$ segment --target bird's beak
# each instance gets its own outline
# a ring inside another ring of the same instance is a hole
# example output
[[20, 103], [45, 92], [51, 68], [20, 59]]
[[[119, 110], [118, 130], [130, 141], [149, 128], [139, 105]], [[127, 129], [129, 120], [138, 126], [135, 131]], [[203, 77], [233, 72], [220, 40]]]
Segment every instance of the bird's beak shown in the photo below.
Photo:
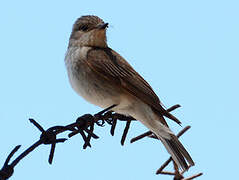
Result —
[[108, 27], [108, 23], [104, 23], [104, 24], [97, 25], [99, 26], [96, 28], [101, 29], [106, 29]]

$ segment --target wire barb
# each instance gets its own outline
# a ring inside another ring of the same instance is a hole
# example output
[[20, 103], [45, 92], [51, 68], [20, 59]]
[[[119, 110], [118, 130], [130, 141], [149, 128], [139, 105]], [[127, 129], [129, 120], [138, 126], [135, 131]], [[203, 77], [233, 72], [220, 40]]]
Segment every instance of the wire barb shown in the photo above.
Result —
[[6, 160], [1, 170], [0, 171], [0, 180], [5, 180], [12, 176], [12, 175], [14, 172], [14, 166], [11, 164], [9, 165], [10, 160], [13, 156], [19, 149], [22, 146], [20, 145], [17, 146], [11, 151]]

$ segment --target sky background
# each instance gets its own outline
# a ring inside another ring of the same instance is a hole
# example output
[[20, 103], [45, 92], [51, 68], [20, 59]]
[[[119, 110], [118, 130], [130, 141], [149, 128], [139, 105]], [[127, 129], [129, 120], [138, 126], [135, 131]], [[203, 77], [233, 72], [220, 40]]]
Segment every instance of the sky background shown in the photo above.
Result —
[[[237, 175], [239, 157], [238, 129], [239, 123], [238, 117], [239, 37], [239, 2], [230, 0], [160, 1], [75, 1], [45, 1], [1, 1], [0, 10], [0, 102], [0, 135], [1, 139], [0, 152], [0, 164], [3, 164], [8, 154], [16, 145], [21, 144], [21, 148], [17, 154], [24, 150], [37, 140], [40, 134], [37, 129], [29, 123], [28, 118], [33, 118], [46, 128], [56, 125], [65, 125], [75, 121], [77, 117], [87, 113], [96, 113], [102, 109], [90, 104], [77, 95], [71, 88], [68, 80], [64, 63], [64, 57], [73, 23], [79, 16], [91, 14], [97, 15], [110, 24], [108, 30], [108, 45], [121, 54], [151, 85], [164, 104], [169, 107], [175, 104], [181, 104], [181, 108], [172, 113], [181, 120], [184, 126], [191, 125], [192, 127], [181, 139], [196, 163], [195, 167], [191, 168], [187, 175], [203, 172], [203, 176], [197, 179], [234, 179]], [[134, 122], [131, 127], [125, 146], [120, 146], [120, 139], [125, 123], [118, 123], [115, 137], [111, 137], [109, 133], [109, 126], [102, 128], [96, 128], [95, 133], [100, 136], [99, 140], [92, 140], [92, 148], [82, 149], [83, 142], [80, 136], [75, 136], [64, 144], [58, 144], [52, 166], [47, 163], [49, 150], [49, 146], [41, 146], [20, 162], [15, 169], [12, 180], [26, 179], [54, 179], [63, 180], [67, 179], [114, 180], [130, 179], [141, 180], [173, 179], [166, 176], [156, 176], [155, 172], [169, 156], [160, 142], [146, 138], [140, 142], [129, 144], [131, 138], [148, 130], [138, 122]], [[169, 122], [170, 126], [175, 133], [183, 129], [176, 124]]]

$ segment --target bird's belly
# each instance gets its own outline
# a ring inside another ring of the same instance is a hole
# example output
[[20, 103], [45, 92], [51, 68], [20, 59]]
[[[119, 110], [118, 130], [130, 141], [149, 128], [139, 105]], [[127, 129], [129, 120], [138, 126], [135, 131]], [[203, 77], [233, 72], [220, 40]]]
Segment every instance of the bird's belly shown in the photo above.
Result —
[[119, 102], [119, 98], [120, 92], [106, 81], [92, 72], [83, 71], [79, 72], [79, 70], [77, 73], [73, 72], [69, 72], [69, 77], [72, 88], [81, 96], [87, 101], [91, 103], [100, 107], [105, 108], [110, 106], [114, 104], [118, 104]]
[[[70, 56], [67, 56], [66, 60], [66, 64], [69, 80], [72, 87], [75, 91], [87, 101], [93, 104], [102, 108], [106, 108], [114, 104], [118, 105], [113, 109], [116, 112], [128, 115], [130, 110], [131, 110], [134, 103], [134, 98], [126, 97], [121, 88], [115, 84], [113, 84], [91, 70], [84, 61], [74, 61], [74, 55]], [[70, 54], [72, 53], [67, 53]]]

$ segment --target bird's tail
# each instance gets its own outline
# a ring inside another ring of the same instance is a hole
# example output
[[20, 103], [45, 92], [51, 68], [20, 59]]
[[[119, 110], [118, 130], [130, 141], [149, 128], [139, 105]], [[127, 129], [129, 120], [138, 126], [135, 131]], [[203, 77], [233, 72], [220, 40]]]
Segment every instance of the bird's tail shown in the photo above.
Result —
[[193, 166], [194, 164], [193, 160], [192, 159], [189, 154], [183, 146], [178, 139], [169, 128], [164, 118], [160, 113], [152, 111], [143, 104], [142, 106], [138, 106], [139, 108], [140, 109], [136, 109], [137, 113], [133, 114], [130, 115], [142, 123], [148, 128], [157, 136], [159, 140], [161, 140], [168, 152], [172, 157], [172, 158], [179, 168], [183, 169], [184, 170], [188, 169], [189, 165]]
[[162, 137], [159, 138], [162, 142], [169, 153], [172, 157], [172, 158], [177, 165], [179, 167], [183, 169], [183, 170], [187, 170], [189, 167], [189, 165], [193, 166], [194, 164], [194, 163], [191, 157], [187, 151], [183, 146], [176, 136], [172, 134], [170, 134], [170, 139]]

